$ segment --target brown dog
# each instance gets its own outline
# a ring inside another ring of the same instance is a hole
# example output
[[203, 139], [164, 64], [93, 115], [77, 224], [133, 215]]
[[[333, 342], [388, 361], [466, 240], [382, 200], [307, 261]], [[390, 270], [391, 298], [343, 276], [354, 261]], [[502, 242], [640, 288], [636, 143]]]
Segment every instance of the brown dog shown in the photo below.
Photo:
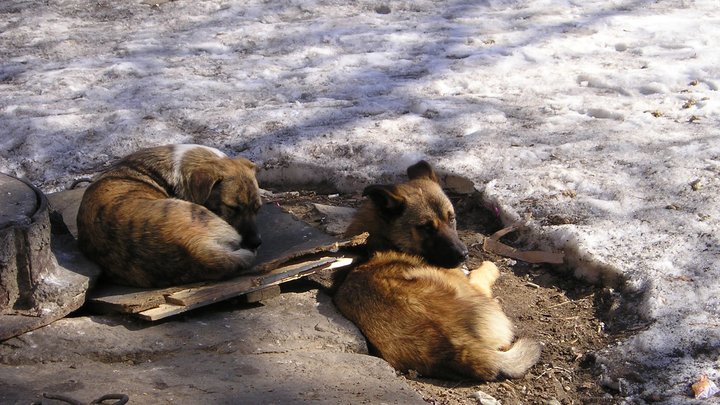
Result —
[[333, 297], [339, 310], [357, 325], [380, 355], [398, 370], [414, 370], [423, 375], [448, 378], [467, 378], [493, 380], [501, 376], [514, 378], [522, 376], [539, 358], [540, 346], [534, 341], [522, 338], [513, 344], [513, 327], [496, 300], [492, 299], [491, 286], [500, 273], [494, 264], [486, 262], [467, 276], [457, 267], [467, 257], [467, 250], [457, 236], [453, 206], [442, 190], [430, 165], [422, 161], [408, 168], [409, 182], [397, 185], [368, 186], [363, 193], [369, 198], [348, 228], [348, 235], [369, 232], [368, 245], [376, 253], [369, 261], [350, 272]]
[[124, 158], [96, 178], [84, 194], [77, 217], [79, 249], [101, 266], [112, 281], [127, 285], [146, 287], [160, 287], [229, 277], [249, 268], [255, 256], [255, 250], [261, 243], [255, 222], [255, 216], [261, 205], [254, 164], [243, 158], [231, 159], [217, 149], [196, 145], [169, 145], [141, 150]]

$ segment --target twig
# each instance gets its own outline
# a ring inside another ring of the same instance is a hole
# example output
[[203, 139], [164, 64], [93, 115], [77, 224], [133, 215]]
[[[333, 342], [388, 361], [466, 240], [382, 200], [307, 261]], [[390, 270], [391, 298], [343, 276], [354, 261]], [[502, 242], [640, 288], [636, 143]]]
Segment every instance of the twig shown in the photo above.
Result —
[[583, 298], [575, 300], [570, 300], [559, 303], [548, 307], [550, 309], [571, 303], [579, 303], [583, 301], [587, 300], [591, 297], [587, 297]]
[[561, 367], [555, 366], [554, 366], [545, 370], [539, 375], [535, 378], [536, 380], [540, 378], [550, 371], [559, 370], [567, 374], [571, 377], [572, 377], [573, 373], [572, 371]]

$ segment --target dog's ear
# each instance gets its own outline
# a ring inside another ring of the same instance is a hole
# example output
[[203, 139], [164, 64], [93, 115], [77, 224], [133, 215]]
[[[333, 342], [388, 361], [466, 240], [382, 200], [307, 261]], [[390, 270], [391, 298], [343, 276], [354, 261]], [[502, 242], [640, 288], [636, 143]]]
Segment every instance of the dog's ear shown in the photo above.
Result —
[[421, 179], [428, 179], [433, 181], [439, 184], [439, 181], [432, 167], [428, 162], [422, 160], [417, 163], [407, 168], [407, 173], [410, 180]]
[[258, 171], [257, 170], [257, 166], [251, 161], [247, 159], [239, 157], [238, 156], [235, 160], [241, 163], [246, 167], [254, 172]]
[[364, 189], [363, 196], [366, 196], [372, 200], [381, 215], [386, 218], [391, 218], [401, 215], [405, 208], [405, 200], [398, 192], [397, 188], [393, 185], [370, 185]]
[[215, 173], [205, 170], [197, 170], [192, 172], [188, 186], [189, 200], [197, 204], [204, 204], [208, 199], [213, 188], [222, 178]]

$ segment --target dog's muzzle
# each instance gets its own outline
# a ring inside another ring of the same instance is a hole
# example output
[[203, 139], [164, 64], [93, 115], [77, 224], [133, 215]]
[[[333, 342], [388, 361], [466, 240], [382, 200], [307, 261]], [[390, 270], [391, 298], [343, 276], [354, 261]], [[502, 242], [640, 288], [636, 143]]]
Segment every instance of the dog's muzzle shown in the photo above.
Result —
[[458, 266], [464, 262], [469, 256], [468, 250], [465, 244], [455, 235], [451, 233], [439, 234], [432, 238], [425, 239], [423, 246], [423, 255], [428, 262], [435, 265], [446, 268], [453, 268]]
[[242, 235], [242, 239], [241, 246], [242, 248], [254, 251], [258, 249], [258, 248], [262, 243], [261, 237], [258, 233], [254, 233], [249, 235]]

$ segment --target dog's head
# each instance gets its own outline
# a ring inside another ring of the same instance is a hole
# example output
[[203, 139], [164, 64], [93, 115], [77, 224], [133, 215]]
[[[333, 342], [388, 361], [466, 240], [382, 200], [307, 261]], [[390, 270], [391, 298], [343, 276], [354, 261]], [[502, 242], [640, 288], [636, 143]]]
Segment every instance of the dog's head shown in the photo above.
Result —
[[372, 185], [365, 188], [363, 195], [371, 199], [375, 218], [372, 220], [382, 222], [370, 228], [371, 237], [379, 238], [386, 246], [403, 252], [420, 256], [432, 264], [448, 268], [456, 267], [467, 258], [468, 251], [457, 235], [455, 213], [452, 204], [441, 188], [432, 167], [426, 161], [421, 161], [407, 169], [409, 182], [393, 185]]
[[255, 251], [260, 246], [261, 240], [257, 227], [255, 218], [261, 206], [261, 201], [258, 184], [256, 178], [256, 166], [248, 160], [243, 158], [219, 158], [193, 169], [189, 176], [187, 187], [190, 201], [204, 206], [233, 226], [242, 237], [241, 247]]

